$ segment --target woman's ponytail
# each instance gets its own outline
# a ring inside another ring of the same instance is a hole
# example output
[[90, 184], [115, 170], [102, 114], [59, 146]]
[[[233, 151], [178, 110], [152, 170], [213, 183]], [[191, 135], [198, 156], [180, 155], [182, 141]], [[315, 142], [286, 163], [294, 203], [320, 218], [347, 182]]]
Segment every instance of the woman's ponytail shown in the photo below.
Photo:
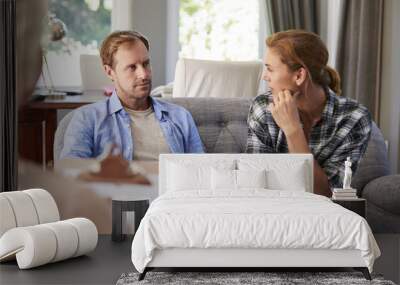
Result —
[[329, 77], [329, 85], [328, 83], [329, 88], [335, 92], [337, 96], [338, 95], [341, 95], [340, 81], [340, 77], [337, 71], [329, 66], [327, 64], [324, 68], [327, 73], [328, 73]]

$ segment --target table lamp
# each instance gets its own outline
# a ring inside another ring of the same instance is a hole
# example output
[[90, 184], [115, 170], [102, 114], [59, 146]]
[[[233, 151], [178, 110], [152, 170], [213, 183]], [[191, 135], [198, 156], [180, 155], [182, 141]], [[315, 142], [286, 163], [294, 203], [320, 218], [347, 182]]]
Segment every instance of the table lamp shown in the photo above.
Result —
[[[67, 33], [67, 28], [64, 22], [57, 18], [54, 13], [50, 13], [48, 23], [48, 40], [52, 42], [60, 41], [64, 38]], [[44, 84], [46, 88], [46, 94], [42, 94], [44, 95], [59, 96], [63, 97], [67, 94], [64, 92], [55, 91], [46, 55], [46, 52], [43, 52], [44, 69], [45, 67], [49, 78], [49, 85], [47, 82], [42, 69], [42, 76]]]

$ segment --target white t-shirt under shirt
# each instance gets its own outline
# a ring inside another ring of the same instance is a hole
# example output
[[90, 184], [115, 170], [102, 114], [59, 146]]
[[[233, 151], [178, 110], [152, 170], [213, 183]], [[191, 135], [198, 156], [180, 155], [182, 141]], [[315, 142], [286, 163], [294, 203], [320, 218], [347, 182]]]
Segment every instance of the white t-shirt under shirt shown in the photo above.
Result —
[[131, 120], [131, 131], [134, 149], [133, 150], [133, 159], [138, 160], [158, 160], [159, 154], [164, 153], [170, 153], [170, 149], [166, 141], [158, 120], [156, 119], [154, 111], [151, 105], [147, 110], [141, 111], [137, 111], [124, 107], [130, 116]]

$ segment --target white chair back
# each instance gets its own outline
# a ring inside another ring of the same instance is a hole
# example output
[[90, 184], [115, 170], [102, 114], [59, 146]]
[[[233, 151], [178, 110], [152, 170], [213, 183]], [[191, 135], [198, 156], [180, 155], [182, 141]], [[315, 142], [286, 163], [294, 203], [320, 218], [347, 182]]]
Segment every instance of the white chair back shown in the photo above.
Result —
[[80, 65], [82, 84], [82, 90], [101, 90], [105, 87], [113, 85], [112, 81], [108, 78], [104, 71], [101, 61], [100, 56], [96, 55], [82, 54], [80, 57]]
[[176, 65], [175, 76], [172, 97], [253, 97], [257, 96], [261, 79], [263, 66], [261, 61], [236, 62], [220, 61], [214, 61], [190, 59], [180, 58]]
[[42, 189], [28, 189], [30, 190], [5, 192], [0, 193], [1, 222], [0, 225], [0, 237], [11, 228], [18, 227], [22, 227], [59, 221], [60, 217], [56, 203], [50, 193]]
[[16, 259], [20, 269], [27, 269], [43, 265], [47, 263], [60, 261], [65, 259], [82, 255], [94, 250], [97, 244], [98, 236], [97, 228], [93, 222], [85, 218], [76, 218], [60, 221], [60, 215], [55, 201], [48, 191], [41, 189], [29, 189], [22, 191], [18, 191], [4, 192], [0, 193], [0, 262]]

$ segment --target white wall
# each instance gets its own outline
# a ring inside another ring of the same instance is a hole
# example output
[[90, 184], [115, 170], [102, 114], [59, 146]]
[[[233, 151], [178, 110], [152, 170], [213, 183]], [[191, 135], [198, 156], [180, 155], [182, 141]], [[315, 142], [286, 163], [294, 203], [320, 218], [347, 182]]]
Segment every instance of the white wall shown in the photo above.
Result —
[[400, 1], [396, 0], [384, 0], [384, 15], [383, 38], [382, 63], [381, 84], [380, 126], [384, 136], [389, 143], [389, 158], [392, 173], [400, 173], [400, 90], [399, 86], [400, 74], [400, 16]]

